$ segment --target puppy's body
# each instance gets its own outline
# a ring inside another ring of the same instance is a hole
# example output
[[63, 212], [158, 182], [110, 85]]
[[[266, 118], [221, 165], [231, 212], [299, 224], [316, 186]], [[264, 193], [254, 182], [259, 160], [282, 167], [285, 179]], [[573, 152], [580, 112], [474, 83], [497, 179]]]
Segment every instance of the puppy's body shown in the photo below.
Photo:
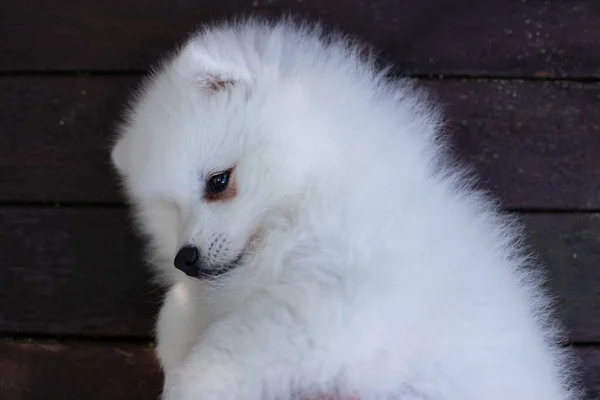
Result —
[[[571, 383], [570, 356], [562, 349], [535, 266], [521, 252], [519, 227], [496, 212], [494, 204], [468, 186], [468, 177], [450, 163], [443, 152], [439, 115], [422, 94], [405, 82], [391, 82], [354, 48], [339, 38], [323, 38], [318, 31], [284, 22], [272, 25], [249, 21], [212, 27], [194, 37], [147, 82], [131, 110], [112, 154], [134, 208], [140, 227], [151, 243], [152, 261], [168, 290], [157, 324], [158, 354], [166, 375], [165, 400], [222, 399], [286, 399], [298, 394], [333, 393], [358, 396], [362, 399], [492, 400], [577, 399], [579, 395]], [[198, 248], [204, 269], [218, 271], [227, 266], [227, 272], [211, 279], [190, 278], [172, 265], [178, 250], [187, 244]], [[215, 199], [207, 195], [211, 173], [232, 170], [230, 195]]]

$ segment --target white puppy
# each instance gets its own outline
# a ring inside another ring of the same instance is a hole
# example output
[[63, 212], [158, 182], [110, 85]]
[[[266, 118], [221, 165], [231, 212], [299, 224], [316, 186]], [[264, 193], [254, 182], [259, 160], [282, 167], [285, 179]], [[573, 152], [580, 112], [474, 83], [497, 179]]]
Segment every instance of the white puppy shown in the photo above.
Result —
[[472, 179], [445, 154], [440, 115], [422, 93], [406, 82], [389, 80], [360, 49], [341, 37], [324, 36], [320, 30], [286, 21], [272, 24], [251, 19], [212, 26], [192, 37], [147, 80], [122, 125], [112, 154], [140, 228], [151, 244], [151, 259], [168, 291], [157, 324], [157, 352], [165, 373], [165, 400], [289, 399], [298, 394], [334, 393], [368, 399], [484, 400], [572, 400], [581, 396], [573, 380], [571, 353], [564, 350], [536, 265], [524, 254], [520, 226], [498, 212], [494, 204], [470, 185]]

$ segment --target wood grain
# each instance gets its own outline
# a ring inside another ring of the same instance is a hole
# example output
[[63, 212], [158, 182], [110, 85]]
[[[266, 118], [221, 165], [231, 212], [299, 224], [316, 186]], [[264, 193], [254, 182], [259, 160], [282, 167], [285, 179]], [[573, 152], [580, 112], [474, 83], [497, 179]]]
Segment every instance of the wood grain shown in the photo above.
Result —
[[89, 335], [96, 336], [149, 337], [160, 299], [160, 292], [151, 282], [150, 270], [143, 265], [140, 242], [133, 234], [128, 221], [127, 211], [123, 209], [64, 209], [58, 208], [38, 209], [0, 208], [0, 246], [3, 256], [0, 261], [0, 333]]
[[583, 342], [597, 342], [600, 338], [600, 271], [598, 267], [600, 263], [600, 214], [536, 214], [521, 216], [529, 233], [530, 248], [547, 267], [551, 291], [557, 293], [561, 317], [570, 331], [572, 340]]
[[[73, 400], [106, 400], [142, 400], [157, 399], [162, 385], [162, 374], [154, 358], [153, 348], [143, 345], [123, 345], [104, 343], [19, 342], [6, 340], [0, 342], [0, 391], [4, 400], [45, 400], [50, 399]], [[600, 392], [600, 347], [588, 347], [575, 349], [581, 360], [581, 369], [585, 386], [589, 392], [588, 398], [595, 398]]]
[[[0, 208], [0, 252], [4, 255], [0, 260], [0, 333], [93, 336], [148, 337], [159, 305], [160, 291], [150, 283], [148, 270], [140, 261], [139, 241], [130, 233], [127, 209], [41, 208]], [[564, 215], [538, 214], [526, 216], [525, 221], [531, 236], [532, 247], [548, 266], [551, 288], [559, 295], [561, 312], [570, 331], [570, 339], [579, 342], [600, 341], [600, 254], [600, 218], [598, 214]]]
[[[448, 118], [448, 129], [459, 153], [480, 172], [482, 183], [500, 197], [505, 207], [527, 209], [600, 209], [600, 122], [600, 84], [511, 82], [503, 81], [433, 81], [423, 82], [441, 102]], [[0, 166], [0, 201], [91, 202], [122, 203], [114, 174], [109, 164], [109, 145], [123, 106], [131, 91], [139, 81], [139, 77], [106, 76], [102, 77], [12, 77], [0, 78]]]
[[27, 201], [113, 201], [118, 199], [116, 180], [109, 163], [110, 142], [125, 99], [137, 78], [86, 78], [55, 77], [51, 78], [22, 77], [0, 79], [0, 130], [0, 184], [2, 200]]
[[303, 18], [315, 19], [372, 43], [380, 49], [386, 59], [393, 62], [405, 73], [515, 76], [600, 77], [600, 5], [594, 0], [547, 1], [539, 0], [519, 1], [491, 0], [483, 2], [468, 0], [378, 0], [374, 1], [268, 0], [199, 0], [151, 2], [140, 0], [119, 1], [115, 0], [74, 2], [61, 0], [50, 3], [37, 0], [10, 4], [0, 16], [0, 55], [0, 71], [144, 70], [201, 25], [225, 17], [248, 13], [269, 17], [291, 12]]
[[458, 154], [476, 168], [484, 186], [500, 197], [507, 207], [518, 209], [600, 209], [600, 146], [600, 114], [596, 111], [600, 106], [600, 84], [568, 84], [560, 82], [454, 81], [440, 80], [426, 83], [445, 109], [448, 119], [448, 130], [452, 137]]
[[158, 399], [163, 379], [162, 374], [157, 364], [151, 347], [144, 345], [123, 345], [104, 343], [87, 344], [83, 343], [29, 342], [0, 340], [0, 391], [4, 400], [42, 400], [53, 399], [70, 400], [93, 399], [130, 400], [143, 400]]
[[584, 386], [588, 392], [587, 399], [596, 400], [600, 398], [600, 347], [586, 347], [582, 348], [576, 348], [576, 354], [580, 361], [580, 366], [579, 368]]

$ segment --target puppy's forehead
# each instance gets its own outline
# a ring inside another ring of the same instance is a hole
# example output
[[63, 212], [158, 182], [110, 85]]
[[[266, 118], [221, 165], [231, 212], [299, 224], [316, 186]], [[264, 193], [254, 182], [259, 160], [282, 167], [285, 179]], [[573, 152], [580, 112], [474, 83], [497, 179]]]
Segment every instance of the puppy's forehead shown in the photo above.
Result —
[[170, 90], [160, 90], [160, 86], [150, 91], [143, 101], [139, 103], [126, 131], [130, 144], [131, 156], [136, 159], [135, 163], [137, 171], [131, 171], [144, 181], [161, 182], [161, 185], [181, 184], [192, 185], [194, 179], [198, 179], [210, 173], [229, 168], [245, 153], [252, 124], [248, 119], [252, 117], [242, 103], [223, 99], [209, 99], [193, 92], [197, 88], [186, 88], [184, 94], [174, 92]]
[[242, 130], [249, 116], [247, 112], [247, 103], [239, 100], [234, 93], [206, 93], [201, 89], [189, 82], [174, 82], [170, 86], [158, 85], [148, 90], [142, 103], [138, 104], [134, 123], [144, 131], [154, 136], [162, 138], [156, 144], [177, 146], [178, 142], [185, 147], [205, 148], [221, 145], [233, 135]]

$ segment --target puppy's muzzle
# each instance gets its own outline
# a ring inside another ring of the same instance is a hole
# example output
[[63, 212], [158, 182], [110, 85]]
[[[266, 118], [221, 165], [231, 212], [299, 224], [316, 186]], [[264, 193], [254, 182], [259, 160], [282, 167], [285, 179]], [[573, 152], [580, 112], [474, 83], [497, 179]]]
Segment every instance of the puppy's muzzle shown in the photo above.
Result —
[[207, 265], [200, 251], [196, 246], [186, 245], [179, 250], [174, 260], [175, 267], [183, 272], [187, 275], [193, 278], [206, 279], [216, 278], [224, 274], [237, 267], [241, 259], [241, 255], [234, 262], [221, 266], [215, 266]]
[[199, 278], [201, 266], [200, 263], [200, 253], [197, 247], [193, 246], [183, 246], [178, 252], [174, 260], [174, 264], [176, 268], [180, 270], [190, 277]]

